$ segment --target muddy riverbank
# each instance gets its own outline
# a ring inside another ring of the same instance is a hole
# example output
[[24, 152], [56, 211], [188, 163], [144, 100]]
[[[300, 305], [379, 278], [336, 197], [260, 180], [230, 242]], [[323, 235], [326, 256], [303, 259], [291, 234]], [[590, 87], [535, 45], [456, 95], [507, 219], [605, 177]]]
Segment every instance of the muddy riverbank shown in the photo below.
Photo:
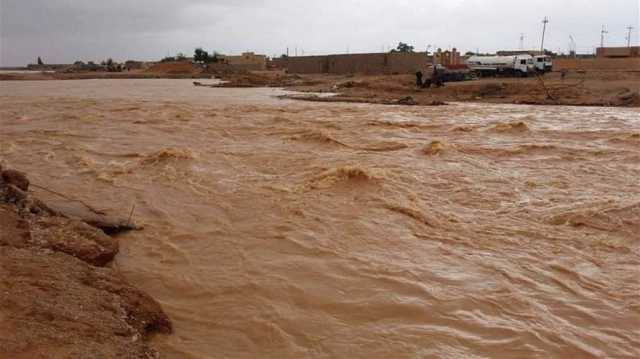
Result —
[[[0, 88], [0, 156], [4, 163], [28, 172], [34, 183], [49, 183], [56, 192], [68, 193], [109, 213], [128, 213], [135, 204], [135, 218], [145, 229], [122, 234], [114, 268], [160, 303], [173, 323], [174, 335], [154, 337], [152, 344], [167, 358], [258, 358], [404, 358], [427, 357], [633, 358], [640, 356], [639, 313], [640, 219], [640, 121], [634, 108], [542, 106], [460, 103], [443, 106], [383, 106], [367, 104], [303, 102], [277, 99], [287, 92], [276, 89], [197, 88], [188, 80], [90, 80], [86, 81], [4, 82]], [[33, 191], [46, 202], [55, 201], [54, 195]]]
[[[132, 286], [116, 271], [107, 266], [120, 250], [118, 240], [105, 234], [103, 230], [75, 216], [54, 209], [29, 193], [30, 182], [25, 175], [14, 170], [0, 168], [0, 286], [0, 356], [10, 358], [57, 357], [142, 358], [158, 357], [158, 352], [147, 343], [152, 334], [171, 332], [171, 323], [159, 304], [146, 294]], [[107, 216], [91, 214], [94, 218]], [[115, 233], [118, 228], [110, 227]]]

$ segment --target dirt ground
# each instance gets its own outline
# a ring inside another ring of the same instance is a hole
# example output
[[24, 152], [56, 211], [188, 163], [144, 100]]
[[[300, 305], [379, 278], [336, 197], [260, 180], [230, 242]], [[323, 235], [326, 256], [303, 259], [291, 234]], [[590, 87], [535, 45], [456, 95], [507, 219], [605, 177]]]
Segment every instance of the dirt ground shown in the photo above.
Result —
[[0, 75], [0, 80], [52, 80], [141, 78], [192, 78], [197, 79], [218, 78], [225, 81], [220, 87], [236, 88], [257, 87], [280, 87], [299, 92], [338, 94], [334, 96], [294, 95], [290, 98], [308, 101], [419, 105], [438, 105], [444, 102], [469, 102], [556, 105], [640, 107], [640, 71], [570, 71], [563, 79], [558, 71], [540, 77], [520, 78], [485, 78], [472, 81], [447, 83], [443, 88], [417, 89], [414, 75], [338, 75], [316, 74], [304, 75], [288, 74], [283, 71], [222, 71], [212, 68], [206, 69], [188, 62], [158, 63], [149, 69], [118, 73], [100, 72], [10, 73]]
[[30, 184], [21, 174], [0, 169], [0, 279], [0, 357], [7, 358], [149, 358], [158, 357], [158, 353], [147, 342], [153, 332], [171, 332], [171, 324], [158, 303], [146, 294], [128, 284], [118, 272], [106, 266], [119, 251], [118, 240], [79, 219], [60, 214], [27, 192]]
[[447, 83], [443, 88], [418, 89], [415, 85], [415, 78], [410, 75], [366, 76], [304, 76], [301, 80], [313, 83], [288, 87], [293, 90], [315, 92], [333, 92], [339, 95], [331, 97], [304, 97], [308, 100], [323, 101], [341, 101], [375, 103], [430, 105], [446, 102], [472, 102], [526, 104], [557, 105], [618, 106], [640, 106], [640, 72], [627, 72], [623, 73], [605, 72], [579, 73], [574, 72], [562, 79], [559, 73], [551, 73], [539, 78], [488, 78], [472, 81]]

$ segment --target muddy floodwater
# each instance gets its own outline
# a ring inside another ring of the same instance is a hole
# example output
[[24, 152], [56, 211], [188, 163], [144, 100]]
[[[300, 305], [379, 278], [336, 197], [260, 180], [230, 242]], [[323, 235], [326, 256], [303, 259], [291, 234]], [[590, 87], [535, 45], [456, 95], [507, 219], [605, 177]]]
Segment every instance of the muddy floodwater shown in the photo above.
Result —
[[[275, 99], [284, 91], [273, 89], [215, 89], [194, 87], [189, 80], [90, 80], [86, 81], [0, 82], [0, 162], [28, 173], [34, 183], [93, 204], [112, 213], [132, 217], [145, 229], [121, 236], [122, 249], [115, 264], [129, 281], [158, 300], [172, 319], [176, 334], [153, 339], [165, 358], [640, 358], [640, 117], [636, 109], [549, 107], [465, 104], [431, 107], [416, 107], [307, 103]], [[38, 195], [53, 202], [60, 199], [34, 188]]]

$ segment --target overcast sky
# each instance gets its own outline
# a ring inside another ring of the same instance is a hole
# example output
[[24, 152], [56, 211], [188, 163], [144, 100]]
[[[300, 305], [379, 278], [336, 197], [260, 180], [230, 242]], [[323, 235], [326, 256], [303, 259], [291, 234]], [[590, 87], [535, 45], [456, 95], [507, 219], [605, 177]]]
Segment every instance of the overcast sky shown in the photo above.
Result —
[[196, 46], [229, 54], [234, 54], [249, 50], [269, 55], [281, 55], [289, 47], [290, 54], [309, 54], [377, 52], [396, 46], [399, 41], [408, 42], [423, 52], [428, 44], [443, 48], [456, 47], [462, 50], [489, 52], [501, 49], [518, 49], [524, 33], [524, 48], [539, 48], [544, 15], [549, 17], [545, 47], [554, 51], [568, 51], [570, 34], [574, 37], [579, 52], [591, 52], [600, 42], [601, 25], [607, 26], [606, 45], [626, 45], [626, 26], [633, 25], [632, 43], [637, 44], [640, 12], [638, 0], [536, 0], [528, 1], [506, 0], [325, 0], [321, 1], [285, 0], [0, 0], [0, 66], [23, 65], [41, 56], [46, 63], [68, 63], [79, 59], [99, 61], [111, 57], [120, 61], [128, 59], [151, 60], [180, 52], [191, 54]]

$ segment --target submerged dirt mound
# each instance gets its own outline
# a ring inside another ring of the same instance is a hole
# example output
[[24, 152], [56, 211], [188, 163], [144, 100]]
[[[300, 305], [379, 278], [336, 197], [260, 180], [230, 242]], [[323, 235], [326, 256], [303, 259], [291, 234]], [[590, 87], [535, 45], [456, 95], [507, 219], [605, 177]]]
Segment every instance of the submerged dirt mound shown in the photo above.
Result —
[[0, 327], [0, 357], [17, 358], [51, 357], [145, 358], [157, 357], [158, 353], [146, 343], [149, 335], [156, 332], [171, 333], [171, 323], [159, 304], [146, 294], [129, 285], [115, 270], [103, 267], [118, 253], [118, 239], [109, 237], [101, 230], [77, 219], [66, 218], [14, 185], [18, 183], [28, 190], [28, 181], [24, 175], [14, 176], [17, 172], [5, 171], [0, 179], [0, 313], [2, 320]]
[[463, 146], [459, 148], [462, 153], [485, 156], [489, 158], [498, 158], [519, 157], [528, 158], [526, 157], [545, 155], [545, 156], [554, 155], [558, 156], [563, 155], [572, 156], [570, 155], [575, 155], [576, 150], [569, 148], [560, 147], [546, 144], [528, 144], [512, 147], [489, 147], [467, 146]]
[[140, 162], [143, 165], [154, 165], [156, 164], [174, 160], [191, 160], [197, 158], [196, 154], [192, 150], [188, 149], [166, 148], [148, 155], [143, 158]]
[[216, 73], [224, 82], [214, 87], [236, 88], [255, 87], [289, 87], [294, 86], [298, 87], [311, 86], [321, 83], [320, 81], [312, 79], [304, 78], [298, 75], [293, 75], [274, 72], [256, 72], [240, 71], [242, 72], [224, 73]]
[[403, 143], [392, 141], [382, 141], [380, 142], [375, 142], [369, 143], [363, 146], [358, 147], [354, 147], [355, 149], [367, 151], [378, 152], [390, 152], [402, 150], [408, 148], [409, 146]]
[[309, 130], [299, 134], [289, 137], [289, 139], [302, 142], [313, 143], [328, 145], [334, 145], [342, 147], [349, 147], [338, 140], [337, 140], [330, 135], [322, 131], [316, 130]]
[[335, 89], [348, 88], [371, 88], [371, 86], [369, 82], [365, 81], [356, 81], [351, 80], [336, 84], [334, 87]]
[[418, 104], [418, 103], [413, 97], [409, 96], [396, 100], [394, 104], [401, 105], [414, 106]]
[[430, 227], [434, 227], [434, 220], [429, 218], [421, 211], [415, 208], [394, 204], [385, 204], [385, 208], [391, 211], [401, 215], [405, 216], [422, 224], [426, 225]]
[[146, 72], [158, 74], [179, 75], [193, 75], [200, 74], [202, 71], [201, 67], [198, 66], [189, 61], [178, 61], [174, 62], [164, 62], [158, 63], [150, 67]]
[[377, 181], [377, 178], [365, 170], [357, 167], [347, 166], [332, 169], [324, 172], [314, 178], [308, 182], [308, 187], [312, 189], [324, 189], [333, 187], [339, 184], [359, 185], [363, 185]]
[[627, 89], [627, 90], [621, 92], [616, 95], [611, 101], [611, 105], [616, 106], [624, 106], [635, 107], [640, 106], [640, 93], [632, 91]]
[[492, 132], [503, 133], [525, 133], [530, 131], [530, 130], [526, 123], [521, 121], [517, 121], [519, 122], [499, 123], [497, 124], [490, 129]]
[[441, 154], [444, 150], [444, 145], [442, 142], [438, 141], [433, 141], [428, 145], [423, 148], [422, 152], [426, 155], [432, 156]]
[[570, 225], [576, 227], [587, 227], [603, 231], [612, 232], [626, 232], [632, 234], [637, 234], [640, 230], [640, 202], [636, 204], [620, 207], [599, 210], [597, 209], [572, 211], [553, 216], [548, 219], [548, 222], [553, 225]]
[[610, 142], [623, 144], [640, 145], [640, 133], [634, 133], [629, 135], [613, 138], [609, 140]]

